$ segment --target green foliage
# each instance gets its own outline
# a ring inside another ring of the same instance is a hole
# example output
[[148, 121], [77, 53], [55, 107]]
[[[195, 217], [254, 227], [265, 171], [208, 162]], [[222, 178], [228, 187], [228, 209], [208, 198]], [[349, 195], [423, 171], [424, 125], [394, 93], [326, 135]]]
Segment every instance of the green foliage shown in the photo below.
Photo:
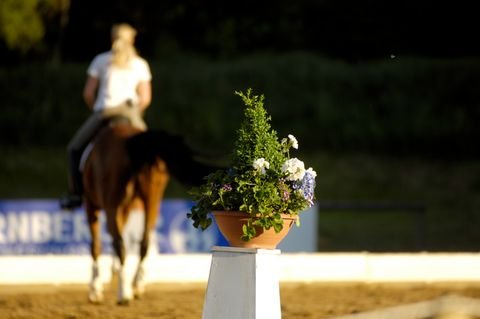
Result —
[[159, 108], [152, 107], [150, 112], [157, 125], [181, 132], [202, 145], [228, 147], [233, 143], [234, 129], [241, 116], [241, 110], [236, 106], [229, 93], [238, 88], [255, 87], [269, 97], [270, 105], [269, 112], [279, 133], [286, 134], [292, 130], [302, 142], [302, 150], [314, 151], [320, 149], [340, 151], [354, 150], [404, 153], [430, 153], [437, 154], [446, 152], [468, 153], [476, 149], [475, 144], [480, 136], [480, 131], [476, 122], [480, 115], [480, 109], [476, 106], [480, 96], [480, 91], [474, 89], [480, 86], [480, 62], [476, 60], [442, 60], [402, 59], [378, 61], [366, 64], [352, 65], [302, 53], [275, 56], [258, 55], [227, 62], [216, 63], [200, 60], [179, 61], [163, 67], [159, 73], [158, 95], [161, 100]]
[[311, 169], [305, 170], [304, 163], [297, 159], [289, 159], [289, 151], [291, 147], [298, 148], [298, 142], [293, 135], [279, 141], [275, 130], [271, 129], [269, 116], [264, 108], [264, 96], [254, 96], [249, 88], [246, 93], [236, 92], [242, 99], [245, 105], [244, 119], [238, 132], [233, 155], [232, 166], [225, 170], [220, 170], [208, 176], [205, 184], [192, 190], [192, 195], [197, 202], [188, 215], [193, 221], [194, 226], [205, 230], [211, 223], [210, 212], [217, 210], [246, 212], [251, 216], [243, 228], [243, 240], [249, 240], [256, 235], [255, 226], [268, 229], [272, 227], [278, 233], [283, 229], [283, 222], [280, 215], [281, 213], [297, 216], [299, 212], [313, 205], [314, 190], [316, 173]]
[[14, 0], [2, 0], [0, 3], [0, 35], [4, 40], [8, 48], [15, 49], [25, 52], [42, 39], [44, 35], [44, 26], [37, 10], [38, 0], [24, 0], [20, 1]]
[[[111, 24], [122, 19], [131, 23], [139, 30], [140, 50], [150, 59], [162, 59], [167, 55], [174, 56], [184, 52], [199, 52], [214, 57], [230, 58], [255, 51], [272, 52], [289, 52], [293, 50], [312, 50], [326, 55], [344, 58], [353, 61], [383, 57], [393, 49], [399, 54], [433, 56], [468, 56], [477, 55], [475, 39], [476, 29], [467, 25], [468, 21], [475, 21], [475, 1], [469, 1], [435, 6], [435, 14], [413, 16], [411, 12], [428, 12], [432, 5], [427, 1], [404, 1], [392, 11], [383, 1], [349, 2], [329, 0], [317, 1], [261, 1], [245, 0], [232, 5], [227, 1], [218, 1], [213, 5], [200, 5], [199, 0], [167, 1], [135, 0], [109, 1], [77, 0], [70, 11], [70, 26], [63, 31], [62, 54], [69, 60], [84, 61], [106, 46]], [[42, 44], [47, 47], [53, 46], [59, 26], [52, 23], [47, 26], [47, 35]], [[403, 24], [408, 15], [408, 30]], [[19, 4], [28, 0], [15, 0]], [[59, 0], [48, 0], [48, 2], [62, 2]], [[435, 29], [435, 35], [429, 32]]]
[[246, 107], [244, 111], [244, 120], [237, 134], [237, 139], [235, 143], [235, 150], [233, 162], [234, 167], [238, 170], [243, 170], [247, 166], [251, 166], [255, 159], [262, 158], [268, 158], [271, 168], [275, 170], [279, 170], [281, 165], [285, 160], [285, 156], [282, 151], [282, 148], [278, 140], [276, 131], [272, 130], [270, 123], [271, 117], [267, 115], [264, 105], [264, 96], [251, 96], [251, 90], [248, 90], [246, 95], [241, 92], [234, 92], [241, 97]]
[[48, 19], [53, 17], [57, 13], [67, 11], [70, 5], [70, 0], [2, 0], [0, 3], [0, 38], [3, 39], [7, 47], [24, 53], [40, 43], [43, 39], [45, 34], [45, 26]]
[[0, 88], [2, 115], [0, 119], [0, 144], [7, 145], [23, 146], [34, 145], [65, 146], [78, 128], [87, 117], [90, 112], [82, 101], [81, 94], [85, 78], [85, 65], [64, 65], [60, 68], [55, 68], [43, 65], [27, 65], [14, 68], [0, 69]]
[[[453, 154], [460, 156], [478, 151], [477, 142], [480, 137], [478, 100], [480, 96], [480, 64], [479, 60], [431, 60], [399, 58], [365, 64], [351, 65], [305, 53], [281, 55], [257, 55], [231, 61], [215, 62], [193, 57], [180, 57], [176, 60], [152, 61], [153, 83], [153, 102], [146, 114], [147, 123], [153, 128], [160, 128], [183, 135], [198, 148], [224, 150], [231, 150], [242, 111], [231, 92], [253, 86], [269, 97], [269, 113], [279, 134], [285, 135], [292, 131], [302, 143], [302, 152], [314, 152], [318, 150], [349, 151], [373, 151], [387, 153], [420, 154], [429, 153], [437, 155]], [[14, 68], [8, 67], [0, 68], [0, 90], [2, 114], [0, 118], [0, 144], [64, 146], [89, 113], [81, 98], [87, 64], [64, 64], [56, 69], [46, 65], [26, 64]]]

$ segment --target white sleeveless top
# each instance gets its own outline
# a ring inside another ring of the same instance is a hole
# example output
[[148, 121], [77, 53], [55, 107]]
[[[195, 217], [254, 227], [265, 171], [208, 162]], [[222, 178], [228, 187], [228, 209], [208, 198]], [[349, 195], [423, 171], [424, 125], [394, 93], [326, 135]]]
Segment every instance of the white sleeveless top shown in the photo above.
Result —
[[138, 84], [142, 82], [150, 81], [152, 77], [148, 63], [142, 58], [138, 56], [132, 59], [126, 67], [119, 67], [111, 64], [112, 51], [108, 51], [97, 55], [93, 60], [87, 70], [87, 75], [99, 79], [99, 85], [97, 97], [93, 109], [95, 111], [100, 111], [106, 108], [112, 108], [123, 104], [130, 99], [135, 105], [138, 101], [137, 88]]

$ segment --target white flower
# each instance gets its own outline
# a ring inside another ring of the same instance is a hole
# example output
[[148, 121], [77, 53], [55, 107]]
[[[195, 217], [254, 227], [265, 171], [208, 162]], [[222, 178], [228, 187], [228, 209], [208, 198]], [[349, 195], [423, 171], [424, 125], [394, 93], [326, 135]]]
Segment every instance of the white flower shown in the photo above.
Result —
[[256, 159], [253, 163], [253, 166], [255, 170], [259, 171], [261, 174], [265, 174], [267, 168], [268, 170], [269, 168], [269, 162], [267, 161], [263, 158], [258, 158], [260, 159]]
[[296, 138], [291, 134], [289, 134], [288, 137], [291, 144], [294, 149], [298, 149], [298, 142]]
[[306, 173], [308, 173], [313, 177], [315, 178], [317, 175], [317, 173], [311, 168], [313, 167], [311, 167], [307, 169]]
[[300, 180], [304, 178], [305, 172], [304, 162], [296, 158], [294, 158], [286, 161], [285, 162], [282, 166], [282, 172], [287, 173], [288, 173], [287, 180], [294, 181]]

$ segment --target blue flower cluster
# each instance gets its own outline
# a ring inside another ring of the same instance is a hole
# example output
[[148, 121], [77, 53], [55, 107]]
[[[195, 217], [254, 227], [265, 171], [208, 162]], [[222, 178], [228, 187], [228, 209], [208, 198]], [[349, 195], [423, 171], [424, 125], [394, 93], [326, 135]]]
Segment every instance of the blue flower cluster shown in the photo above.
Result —
[[307, 170], [304, 175], [303, 179], [297, 183], [292, 187], [295, 189], [300, 189], [303, 193], [304, 198], [309, 202], [310, 206], [310, 207], [314, 205], [313, 198], [314, 200], [314, 190], [316, 185], [315, 180], [315, 176], [311, 171]]

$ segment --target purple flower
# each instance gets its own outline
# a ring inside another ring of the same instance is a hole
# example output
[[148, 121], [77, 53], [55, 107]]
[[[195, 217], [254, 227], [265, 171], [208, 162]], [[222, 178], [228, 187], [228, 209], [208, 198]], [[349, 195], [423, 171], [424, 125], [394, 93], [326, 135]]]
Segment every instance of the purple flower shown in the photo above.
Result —
[[282, 197], [282, 201], [286, 202], [287, 201], [290, 199], [290, 192], [289, 188], [285, 183], [284, 179], [280, 179], [280, 181], [278, 187]]
[[224, 184], [221, 189], [222, 189], [222, 190], [227, 192], [232, 190], [233, 189], [231, 185], [229, 184]]
[[309, 202], [310, 206], [313, 206], [314, 192], [314, 191], [316, 184], [315, 182], [316, 172], [309, 168], [305, 173], [304, 177], [298, 185], [297, 188], [301, 190], [303, 193], [304, 198]]

